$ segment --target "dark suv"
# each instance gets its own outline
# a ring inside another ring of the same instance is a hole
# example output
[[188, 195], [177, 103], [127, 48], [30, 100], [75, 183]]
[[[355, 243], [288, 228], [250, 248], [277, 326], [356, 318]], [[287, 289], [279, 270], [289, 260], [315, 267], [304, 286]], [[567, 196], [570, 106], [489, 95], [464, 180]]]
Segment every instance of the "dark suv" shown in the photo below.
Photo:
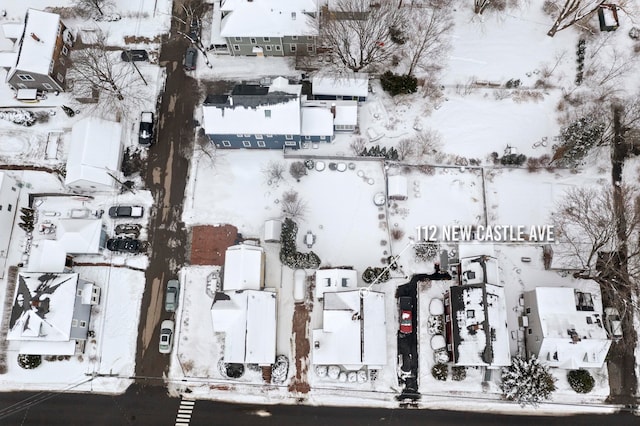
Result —
[[196, 69], [197, 51], [196, 47], [190, 46], [186, 51], [183, 63], [184, 69], [187, 71], [192, 71]]
[[130, 238], [112, 238], [107, 241], [106, 246], [108, 250], [117, 252], [139, 253], [141, 249], [141, 243], [139, 240]]
[[141, 61], [148, 61], [148, 53], [144, 50], [124, 50], [121, 54], [121, 59], [126, 62]]

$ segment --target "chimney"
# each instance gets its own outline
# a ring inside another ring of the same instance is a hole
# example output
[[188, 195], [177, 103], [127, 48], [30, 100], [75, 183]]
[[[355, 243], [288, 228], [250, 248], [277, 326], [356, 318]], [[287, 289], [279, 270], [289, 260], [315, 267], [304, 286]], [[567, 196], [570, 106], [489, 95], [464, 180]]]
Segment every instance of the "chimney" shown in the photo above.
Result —
[[336, 104], [334, 103], [331, 104], [331, 109], [330, 109], [334, 119], [336, 118]]
[[30, 35], [34, 40], [38, 42], [42, 42], [40, 38], [34, 33], [32, 32]]

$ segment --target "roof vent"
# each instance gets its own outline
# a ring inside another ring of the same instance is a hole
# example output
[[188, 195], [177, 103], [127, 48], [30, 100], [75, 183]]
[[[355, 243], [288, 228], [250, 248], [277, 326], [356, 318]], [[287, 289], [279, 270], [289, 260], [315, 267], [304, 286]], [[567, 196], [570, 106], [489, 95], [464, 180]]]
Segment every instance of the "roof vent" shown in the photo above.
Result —
[[36, 34], [32, 32], [30, 35], [34, 40], [38, 42], [42, 42], [42, 41]]

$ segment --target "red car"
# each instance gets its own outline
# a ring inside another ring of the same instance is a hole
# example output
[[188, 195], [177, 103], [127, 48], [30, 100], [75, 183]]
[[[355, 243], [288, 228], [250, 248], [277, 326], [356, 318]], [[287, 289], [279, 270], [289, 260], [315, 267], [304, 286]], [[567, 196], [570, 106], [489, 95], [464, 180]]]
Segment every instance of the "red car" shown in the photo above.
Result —
[[410, 334], [413, 332], [412, 315], [412, 297], [400, 297], [400, 324], [399, 329], [400, 333], [405, 334]]

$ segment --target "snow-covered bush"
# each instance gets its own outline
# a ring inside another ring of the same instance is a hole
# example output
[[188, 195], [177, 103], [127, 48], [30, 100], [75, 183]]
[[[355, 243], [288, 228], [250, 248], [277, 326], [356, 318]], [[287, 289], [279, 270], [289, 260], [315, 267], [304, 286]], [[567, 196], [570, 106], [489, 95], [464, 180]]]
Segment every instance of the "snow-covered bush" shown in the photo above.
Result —
[[505, 399], [518, 402], [522, 407], [528, 404], [536, 405], [542, 401], [550, 398], [552, 392], [556, 390], [555, 380], [549, 371], [549, 367], [542, 365], [534, 355], [528, 360], [518, 357], [514, 357], [510, 366], [503, 370], [501, 388]]
[[280, 384], [284, 382], [287, 378], [289, 367], [289, 362], [288, 358], [284, 355], [278, 355], [274, 364], [272, 368], [272, 382], [276, 384]]
[[320, 266], [321, 262], [320, 258], [312, 251], [306, 253], [298, 252], [296, 246], [297, 224], [289, 218], [286, 218], [282, 225], [281, 237], [280, 260], [283, 264], [292, 268], [293, 269], [303, 268], [304, 269], [316, 269]]
[[387, 160], [396, 161], [400, 158], [397, 149], [391, 146], [388, 151], [386, 147], [380, 147], [378, 144], [367, 149], [366, 147], [361, 150], [359, 154], [360, 156], [371, 157], [379, 157], [387, 159]]
[[384, 268], [378, 267], [367, 267], [363, 273], [362, 276], [363, 281], [367, 284], [370, 284], [374, 282], [379, 275], [380, 277], [376, 283], [382, 283], [388, 281], [390, 278], [389, 270]]
[[447, 380], [448, 372], [448, 365], [443, 363], [438, 363], [433, 366], [431, 370], [432, 376], [436, 379], [440, 381], [445, 381]]
[[589, 393], [594, 387], [595, 383], [594, 379], [588, 371], [583, 369], [577, 370], [570, 370], [567, 374], [567, 379], [571, 387], [575, 392], [580, 393]]
[[409, 94], [417, 92], [417, 79], [410, 75], [399, 75], [395, 74], [390, 71], [386, 71], [380, 78], [381, 85], [384, 90], [394, 96], [401, 94]]
[[461, 381], [465, 379], [466, 377], [466, 367], [462, 366], [453, 366], [452, 369], [452, 379], [455, 381]]
[[417, 244], [414, 246], [415, 256], [417, 260], [422, 261], [426, 261], [434, 258], [438, 253], [438, 248], [437, 244], [429, 242], [423, 242]]
[[291, 163], [289, 171], [292, 177], [298, 181], [299, 181], [301, 177], [305, 176], [307, 173], [307, 168], [303, 162], [302, 161], [299, 161]]
[[10, 110], [0, 111], [0, 119], [2, 119], [13, 122], [13, 123], [29, 127], [36, 123], [36, 118], [33, 112], [27, 110], [19, 109], [12, 109]]
[[500, 163], [503, 165], [510, 165], [521, 166], [527, 159], [527, 157], [523, 154], [508, 154], [504, 156], [500, 159]]
[[19, 354], [17, 360], [20, 367], [24, 369], [34, 369], [41, 365], [42, 361], [42, 355], [35, 355]]
[[326, 365], [316, 365], [314, 370], [316, 375], [321, 378], [327, 377], [328, 371], [328, 369]]
[[571, 166], [577, 165], [589, 152], [592, 147], [602, 142], [606, 126], [602, 119], [594, 114], [590, 114], [578, 119], [561, 130], [560, 136], [563, 143], [557, 148], [553, 159], [564, 165]]
[[339, 375], [341, 374], [341, 370], [340, 367], [333, 365], [331, 366], [329, 366], [328, 369], [327, 376], [330, 378], [335, 380], [338, 379]]

